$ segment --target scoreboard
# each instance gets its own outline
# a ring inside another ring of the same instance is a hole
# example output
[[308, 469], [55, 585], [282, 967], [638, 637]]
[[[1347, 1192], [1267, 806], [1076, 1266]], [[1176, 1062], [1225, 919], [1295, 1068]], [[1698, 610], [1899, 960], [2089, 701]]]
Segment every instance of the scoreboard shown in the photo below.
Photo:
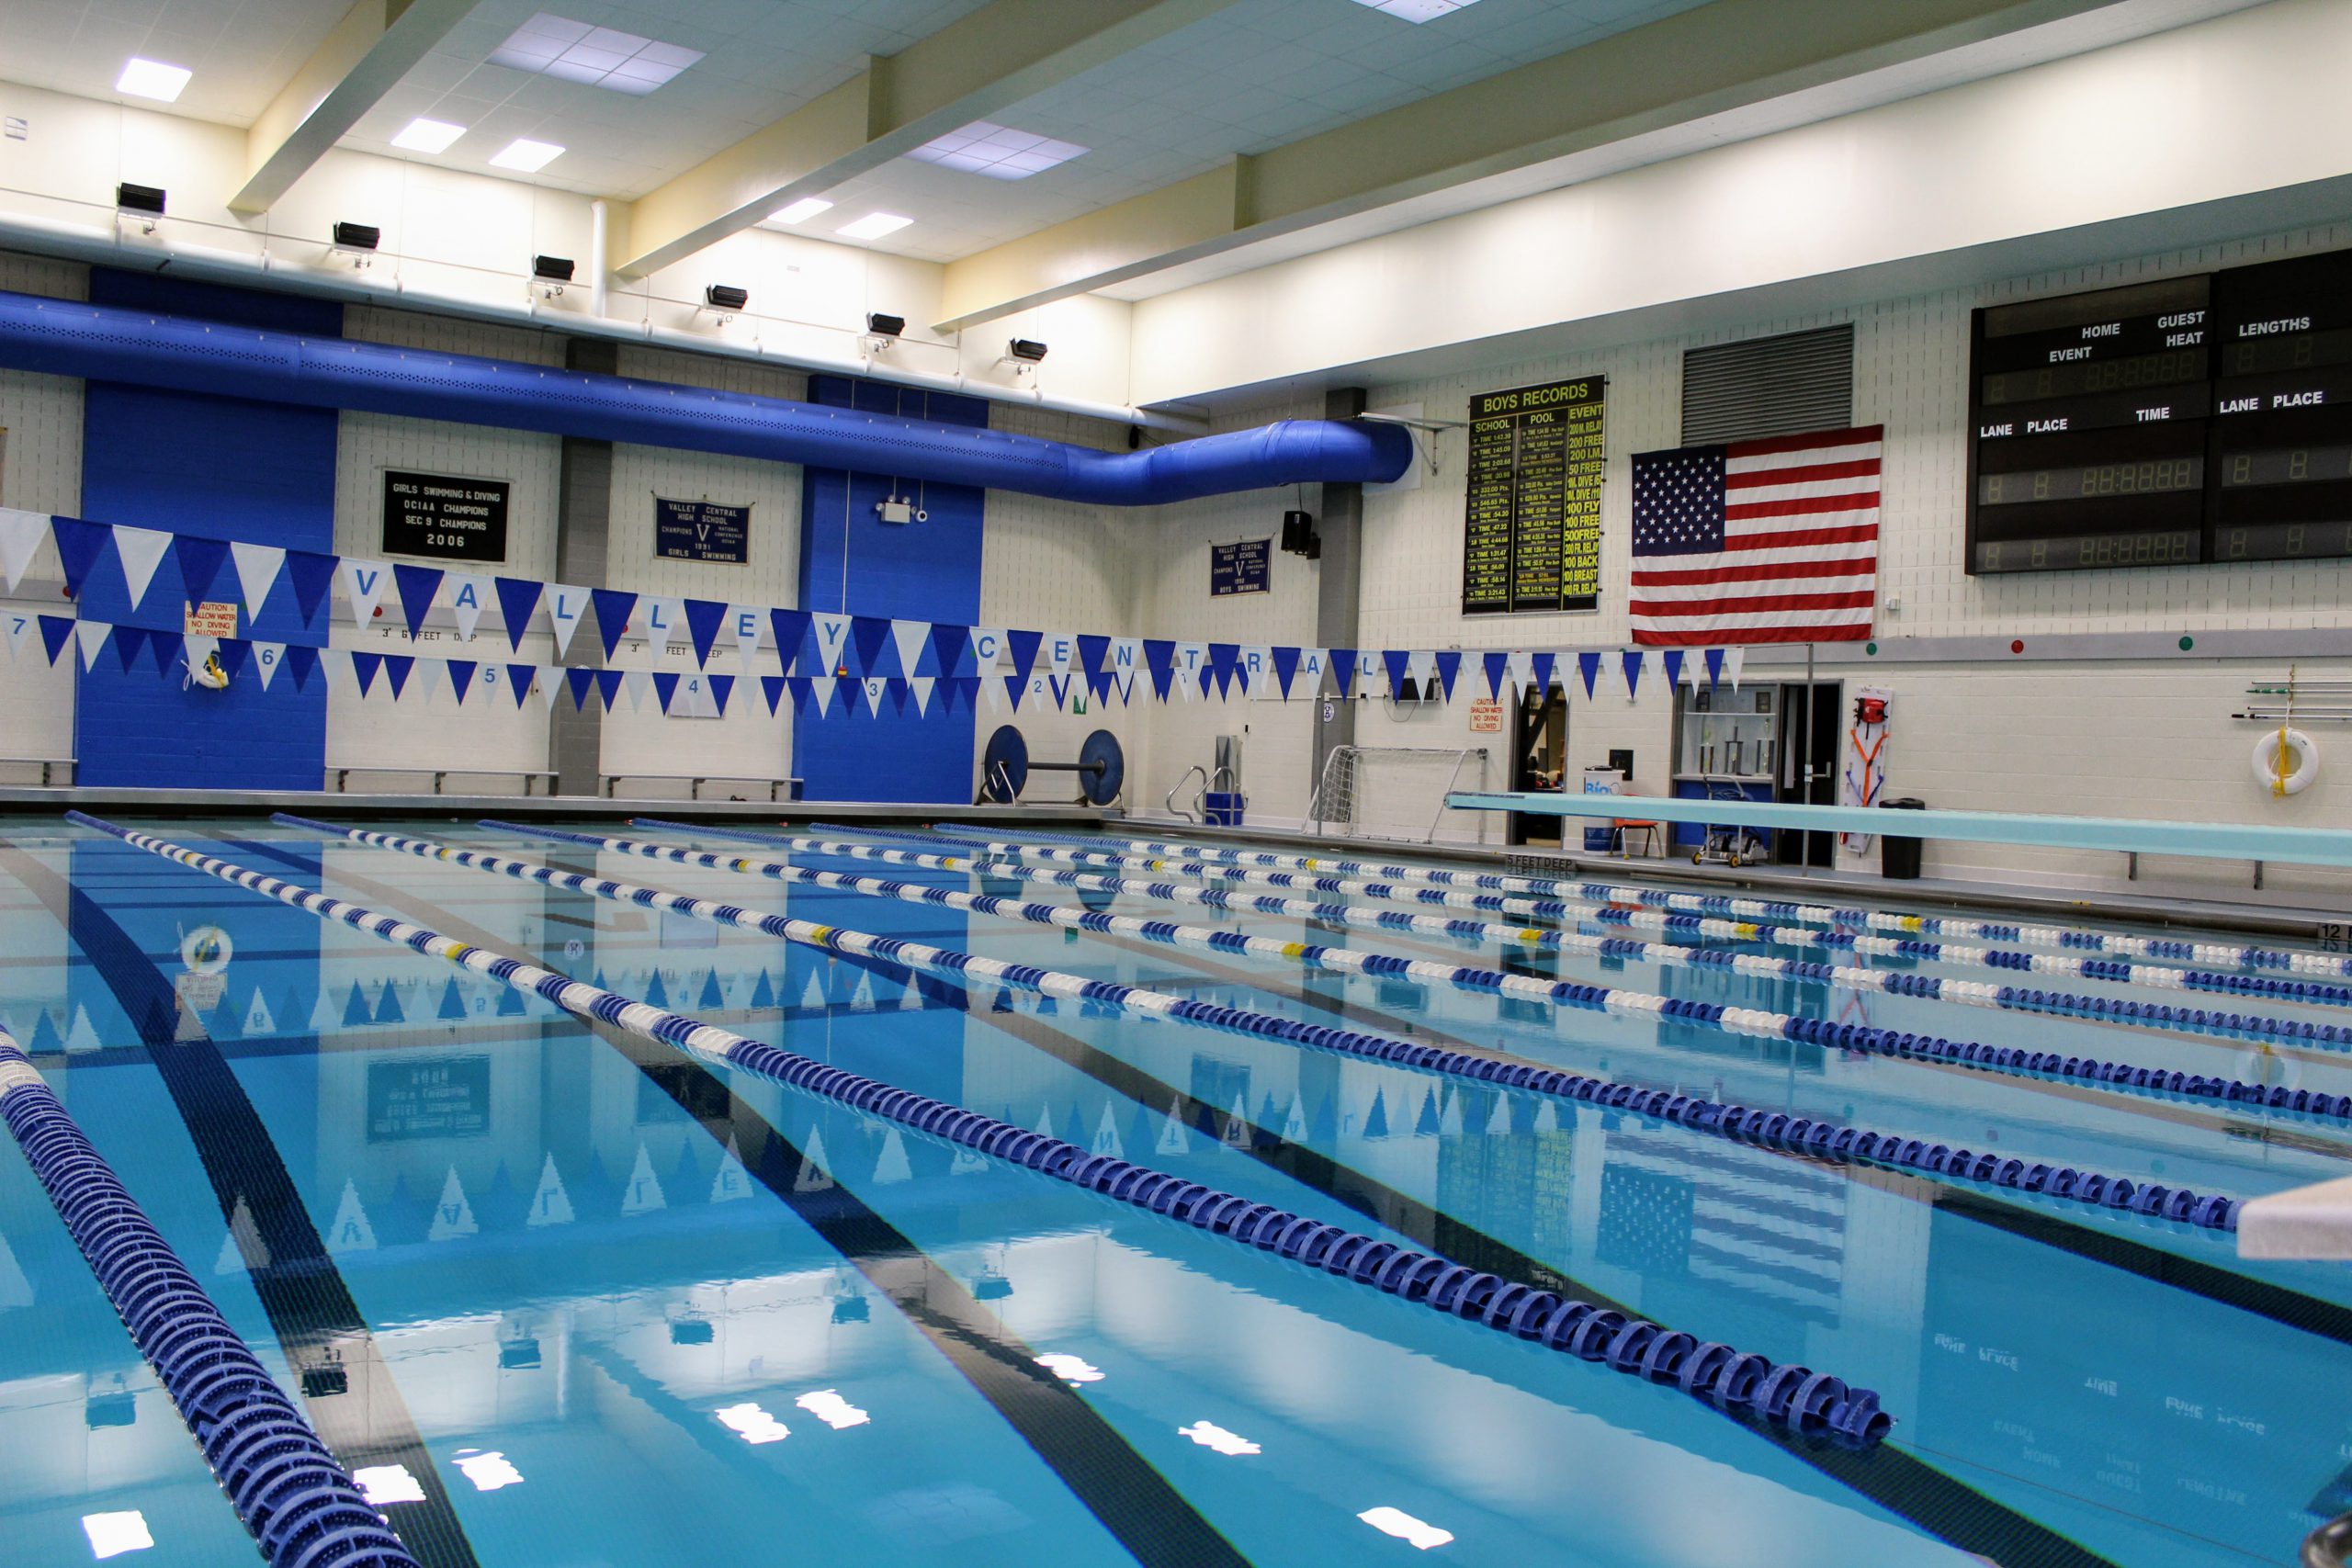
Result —
[[1599, 600], [1600, 498], [1604, 444], [1603, 380], [1596, 377], [1479, 394], [1472, 399], [1464, 525], [1462, 604], [1464, 614], [1595, 609]]
[[2352, 252], [2333, 254], [1976, 310], [1973, 325], [1967, 569], [1972, 574], [2352, 556]]

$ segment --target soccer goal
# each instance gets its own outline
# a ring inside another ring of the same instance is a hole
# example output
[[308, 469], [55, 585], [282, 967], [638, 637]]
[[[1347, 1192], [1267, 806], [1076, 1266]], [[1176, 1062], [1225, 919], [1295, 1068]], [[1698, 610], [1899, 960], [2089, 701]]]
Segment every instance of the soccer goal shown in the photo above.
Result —
[[1303, 827], [1317, 831], [1344, 830], [1349, 836], [1433, 843], [1446, 810], [1446, 796], [1456, 790], [1485, 788], [1489, 753], [1485, 748], [1456, 749], [1341, 746], [1329, 754]]

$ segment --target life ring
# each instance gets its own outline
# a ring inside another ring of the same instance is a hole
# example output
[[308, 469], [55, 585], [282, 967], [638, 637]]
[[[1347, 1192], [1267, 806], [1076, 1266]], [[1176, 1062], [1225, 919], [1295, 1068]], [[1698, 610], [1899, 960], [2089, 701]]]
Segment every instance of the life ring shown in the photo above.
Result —
[[[2257, 782], [2275, 794], [2291, 795], [2302, 792], [2315, 780], [2320, 767], [2319, 749], [2310, 736], [2298, 729], [2281, 728], [2258, 736], [2250, 759], [2252, 771]], [[2295, 758], [2292, 772], [2284, 772], [2282, 750]]]

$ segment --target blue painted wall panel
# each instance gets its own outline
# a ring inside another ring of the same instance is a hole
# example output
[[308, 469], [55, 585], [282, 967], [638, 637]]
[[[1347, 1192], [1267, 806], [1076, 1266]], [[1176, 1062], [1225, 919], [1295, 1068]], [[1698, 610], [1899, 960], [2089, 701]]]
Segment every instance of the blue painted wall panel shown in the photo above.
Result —
[[[333, 550], [337, 420], [335, 412], [91, 381], [85, 389], [82, 514], [89, 519], [325, 552]], [[320, 787], [324, 768], [326, 679], [314, 675], [306, 692], [283, 674], [265, 693], [254, 680], [238, 680], [225, 693], [184, 686], [179, 670], [159, 675], [148, 652], [125, 671], [110, 648], [81, 676], [76, 710], [77, 781], [85, 784], [265, 789]], [[326, 302], [96, 268], [90, 284], [93, 301], [321, 336], [340, 336], [341, 307]], [[110, 550], [86, 581], [79, 614], [112, 624], [178, 631], [184, 602], [175, 564], [168, 558], [136, 612]], [[257, 620], [240, 628], [252, 638], [322, 642], [332, 607], [322, 603], [315, 624], [304, 627], [283, 577]], [[239, 598], [232, 565], [224, 567], [211, 592], [216, 600]]]
[[[811, 468], [804, 469], [799, 603], [806, 610], [969, 624], [978, 615], [987, 491], [973, 487], [895, 479], [893, 476]], [[910, 696], [904, 715], [885, 704], [878, 717], [869, 714], [852, 682], [843, 682], [832, 717], [795, 716], [794, 766], [807, 798], [967, 805], [970, 798], [976, 717], [966, 705], [943, 715], [937, 695], [930, 715], [918, 714]], [[811, 402], [986, 428], [989, 408], [980, 400], [901, 389], [833, 377], [814, 377], [809, 387]], [[907, 525], [882, 524], [875, 507], [894, 491], [918, 501], [929, 521]]]

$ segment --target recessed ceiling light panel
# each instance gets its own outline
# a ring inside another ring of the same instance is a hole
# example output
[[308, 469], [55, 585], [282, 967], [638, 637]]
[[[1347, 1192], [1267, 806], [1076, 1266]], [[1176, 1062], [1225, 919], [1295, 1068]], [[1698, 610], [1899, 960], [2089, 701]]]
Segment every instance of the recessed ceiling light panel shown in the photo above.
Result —
[[492, 63], [636, 96], [650, 94], [706, 56], [700, 51], [641, 36], [540, 12], [524, 24], [488, 57]]
[[981, 120], [943, 135], [910, 152], [909, 157], [1004, 181], [1023, 179], [1088, 152], [1089, 148]]
[[1476, 0], [1356, 0], [1359, 4], [1416, 24], [1426, 23], [1466, 7]]
[[411, 120], [405, 128], [391, 139], [390, 145], [401, 149], [435, 154], [443, 152], [464, 134], [465, 127], [419, 117]]
[[524, 173], [537, 173], [562, 154], [565, 150], [562, 146], [527, 139], [516, 139], [490, 160], [492, 165]]
[[797, 224], [831, 209], [834, 204], [824, 198], [810, 197], [802, 198], [770, 215], [768, 221], [784, 224]]
[[872, 240], [886, 236], [908, 226], [913, 221], [910, 218], [889, 213], [876, 211], [841, 228], [837, 232], [843, 237], [858, 240]]
[[117, 92], [166, 102], [175, 102], [193, 74], [186, 68], [134, 57], [127, 62], [116, 84]]

